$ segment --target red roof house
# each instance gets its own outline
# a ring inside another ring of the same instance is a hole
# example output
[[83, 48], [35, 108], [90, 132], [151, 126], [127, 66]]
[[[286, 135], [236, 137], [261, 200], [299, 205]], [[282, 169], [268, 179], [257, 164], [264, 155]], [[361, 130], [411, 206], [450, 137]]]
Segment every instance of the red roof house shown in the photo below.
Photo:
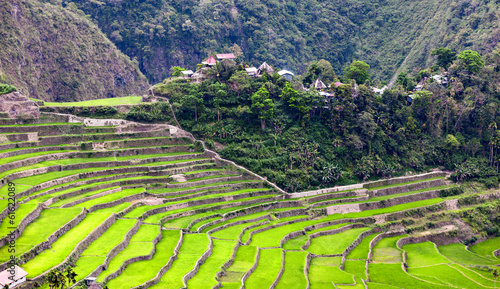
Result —
[[223, 59], [228, 59], [235, 60], [236, 58], [234, 54], [232, 53], [228, 53], [226, 54], [216, 54], [217, 59], [220, 61], [225, 60]]
[[213, 58], [215, 57], [211, 55], [208, 59], [202, 62], [202, 64], [211, 66], [216, 64], [217, 62], [215, 58]]

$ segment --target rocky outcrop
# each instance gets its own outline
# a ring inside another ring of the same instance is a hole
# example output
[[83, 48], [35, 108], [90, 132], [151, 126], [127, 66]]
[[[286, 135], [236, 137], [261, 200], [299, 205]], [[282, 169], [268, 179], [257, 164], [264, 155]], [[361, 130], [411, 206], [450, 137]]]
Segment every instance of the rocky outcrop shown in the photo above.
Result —
[[40, 111], [38, 106], [35, 102], [31, 100], [26, 96], [21, 93], [16, 91], [6, 94], [0, 95], [0, 113], [5, 113], [11, 118], [16, 118], [35, 119], [40, 117]]

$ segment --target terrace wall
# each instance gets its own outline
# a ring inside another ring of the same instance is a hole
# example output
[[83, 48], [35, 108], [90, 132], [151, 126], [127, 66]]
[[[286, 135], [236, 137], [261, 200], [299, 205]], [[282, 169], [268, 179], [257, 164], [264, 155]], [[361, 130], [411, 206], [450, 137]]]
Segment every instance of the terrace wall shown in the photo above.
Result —
[[248, 278], [256, 269], [258, 265], [260, 258], [261, 249], [258, 246], [257, 248], [257, 252], [255, 257], [253, 266], [245, 273], [241, 279], [241, 284], [242, 284], [240, 288], [245, 288], [245, 282]]
[[340, 228], [329, 230], [317, 232], [309, 235], [305, 245], [302, 246], [302, 250], [307, 250], [311, 243], [311, 240], [322, 236], [338, 234], [351, 229], [365, 227], [367, 227], [363, 224], [349, 224], [351, 225], [347, 225]]
[[410, 176], [406, 176], [394, 178], [381, 180], [367, 183], [363, 184], [364, 189], [365, 188], [371, 188], [390, 185], [408, 182], [410, 182], [422, 180], [430, 178], [439, 177], [445, 177], [447, 174], [447, 172], [441, 171], [436, 171], [432, 172]]
[[386, 188], [377, 190], [369, 191], [369, 193], [370, 197], [374, 197], [388, 195], [396, 194], [414, 191], [428, 188], [447, 185], [446, 181], [442, 179], [437, 179], [439, 180], [434, 180], [421, 182], [417, 183], [394, 187]]
[[403, 238], [398, 240], [396, 244], [398, 248], [402, 249], [402, 246], [409, 244], [421, 243], [424, 242], [429, 241], [436, 244], [438, 246], [450, 244], [455, 243], [461, 243], [460, 239], [457, 235], [457, 230], [453, 230], [451, 231], [447, 231], [443, 232], [433, 233], [421, 236], [412, 236]]
[[280, 280], [284, 272], [285, 268], [285, 252], [283, 249], [282, 254], [282, 262], [280, 270], [276, 278], [269, 288], [272, 289], [274, 289], [276, 287]]
[[189, 272], [184, 276], [183, 277], [183, 281], [182, 279], [185, 288], [187, 288], [187, 282], [197, 274], [200, 266], [205, 262], [208, 257], [210, 257], [213, 251], [213, 240], [208, 233], [207, 237], [209, 238], [209, 243], [208, 248], [197, 261], [195, 265], [194, 269]]
[[33, 221], [38, 218], [44, 207], [42, 204], [38, 204], [33, 211], [32, 211], [25, 216], [19, 223], [16, 227], [16, 229], [12, 230], [10, 234], [0, 239], [0, 247], [2, 247], [6, 245], [10, 242], [20, 237], [27, 225], [28, 225]]

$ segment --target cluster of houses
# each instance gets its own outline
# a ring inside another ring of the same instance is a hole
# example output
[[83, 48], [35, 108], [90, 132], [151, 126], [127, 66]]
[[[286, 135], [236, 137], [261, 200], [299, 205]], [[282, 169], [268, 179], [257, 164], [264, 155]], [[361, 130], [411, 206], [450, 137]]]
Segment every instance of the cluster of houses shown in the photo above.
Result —
[[[186, 70], [181, 72], [183, 77], [188, 78], [202, 78], [204, 74], [204, 70], [211, 67], [215, 66], [217, 63], [227, 59], [230, 60], [236, 61], [236, 56], [232, 53], [226, 53], [222, 54], [217, 54], [214, 56], [212, 55], [202, 62], [202, 66], [200, 70], [194, 72], [191, 70]], [[258, 68], [254, 67], [249, 67], [245, 68], [246, 73], [251, 77], [260, 77], [265, 71], [270, 74], [275, 72], [273, 68], [268, 64], [264, 61]], [[293, 72], [286, 70], [281, 70], [276, 72], [281, 76], [290, 81], [292, 80], [294, 76]]]

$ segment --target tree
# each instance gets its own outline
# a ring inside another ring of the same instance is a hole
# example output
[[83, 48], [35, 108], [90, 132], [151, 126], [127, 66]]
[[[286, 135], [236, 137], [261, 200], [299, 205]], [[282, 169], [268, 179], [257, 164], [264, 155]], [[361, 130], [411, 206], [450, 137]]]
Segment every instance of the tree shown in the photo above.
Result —
[[265, 129], [265, 120], [273, 117], [274, 111], [274, 104], [273, 100], [269, 98], [269, 93], [263, 85], [258, 91], [253, 94], [251, 98], [252, 102], [252, 109], [257, 113], [259, 118], [261, 121], [261, 127], [264, 132]]
[[181, 73], [182, 71], [186, 71], [186, 69], [184, 68], [179, 67], [181, 66], [175, 66], [171, 68], [172, 74], [172, 76], [179, 76], [183, 75]]
[[76, 279], [75, 278], [78, 274], [75, 273], [72, 267], [67, 267], [65, 271], [65, 275], [68, 280], [69, 287], [70, 286], [76, 283]]
[[476, 73], [480, 71], [480, 69], [484, 67], [484, 62], [481, 56], [478, 52], [470, 50], [465, 50], [461, 52], [460, 52], [458, 56], [458, 58], [461, 62], [460, 67], [463, 69], [467, 70], [471, 73]]
[[414, 84], [412, 80], [408, 75], [406, 72], [400, 72], [396, 80], [396, 84], [403, 86], [403, 88], [409, 91], [413, 90], [414, 86]]
[[199, 120], [198, 119], [198, 105], [203, 102], [203, 98], [202, 100], [201, 95], [199, 92], [191, 92], [191, 93], [183, 97], [181, 101], [184, 106], [190, 107], [194, 108], [195, 114], [195, 121]]
[[327, 165], [323, 167], [322, 174], [322, 182], [325, 183], [329, 183], [337, 181], [342, 175], [342, 171], [340, 167], [335, 165], [331, 163], [328, 163]]
[[456, 53], [452, 52], [452, 50], [448, 48], [444, 48], [442, 47], [434, 50], [431, 53], [432, 56], [438, 56], [437, 61], [437, 65], [445, 69], [449, 69], [448, 68], [456, 58]]
[[355, 80], [358, 85], [361, 84], [365, 83], [365, 81], [369, 79], [369, 76], [368, 71], [370, 70], [370, 66], [366, 63], [362, 61], [353, 61], [351, 65], [349, 67], [345, 68], [345, 78]]
[[323, 59], [313, 62], [310, 65], [307, 72], [304, 77], [304, 85], [308, 86], [314, 81], [319, 78], [327, 85], [332, 82], [337, 78], [332, 67], [331, 63]]

